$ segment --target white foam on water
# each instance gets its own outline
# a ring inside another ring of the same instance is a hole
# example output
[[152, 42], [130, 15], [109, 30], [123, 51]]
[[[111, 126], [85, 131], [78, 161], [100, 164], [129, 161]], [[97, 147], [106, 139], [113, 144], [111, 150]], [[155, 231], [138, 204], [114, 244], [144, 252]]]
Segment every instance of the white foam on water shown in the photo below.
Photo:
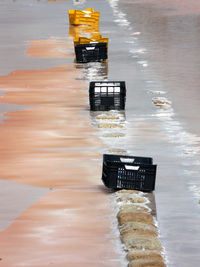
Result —
[[132, 44], [136, 43], [133, 41], [135, 40], [126, 40], [125, 43]]
[[166, 94], [166, 91], [153, 90], [149, 90], [148, 93], [158, 95], [162, 95]]
[[135, 48], [131, 49], [128, 51], [133, 54], [145, 54], [146, 53], [146, 49], [144, 48], [139, 48], [137, 49]]
[[107, 80], [107, 63], [105, 62], [91, 62], [89, 63], [85, 63], [84, 66], [80, 66], [84, 69], [84, 79], [88, 80], [89, 81], [93, 81], [97, 80], [102, 81], [103, 79], [103, 81]]
[[141, 32], [135, 32], [131, 34], [134, 36], [142, 35], [141, 34]]
[[[183, 174], [188, 179], [188, 187], [196, 199], [200, 200], [200, 186], [196, 184], [190, 185], [189, 181], [191, 181], [193, 177], [192, 176], [198, 177], [198, 171], [190, 169], [194, 166], [200, 166], [200, 160], [198, 160], [200, 153], [200, 137], [196, 135], [191, 133], [185, 129], [183, 124], [176, 119], [174, 110], [172, 106], [172, 101], [166, 96], [165, 98], [155, 99], [153, 100], [160, 100], [160, 104], [155, 107], [155, 111], [153, 111], [151, 116], [157, 119], [162, 133], [169, 143], [173, 144], [176, 152], [177, 156], [181, 158], [182, 166], [184, 165]], [[139, 44], [141, 32], [137, 32], [137, 28], [134, 33], [130, 33], [131, 37], [127, 39], [126, 43], [131, 45], [129, 51], [132, 56], [133, 57], [138, 59], [138, 64], [142, 67], [141, 70], [147, 75], [147, 79], [154, 76], [153, 70], [154, 69], [150, 68], [151, 64], [147, 59], [148, 55], [148, 51], [144, 47]], [[148, 92], [157, 95], [167, 95], [167, 87], [164, 91], [158, 80], [151, 80], [151, 78], [149, 80], [145, 81]], [[110, 4], [114, 11], [114, 14], [117, 18], [116, 23], [120, 24], [120, 19], [128, 18], [125, 16], [122, 18], [117, 17], [118, 13], [120, 12], [118, 6], [118, 0], [109, 0]], [[164, 257], [167, 264], [169, 259], [167, 258], [165, 248], [164, 249]]]
[[189, 189], [192, 193], [194, 197], [198, 204], [200, 204], [200, 184], [191, 184], [189, 187]]
[[114, 21], [120, 26], [125, 27], [127, 31], [127, 28], [128, 26], [130, 30], [131, 29], [130, 24], [131, 23], [127, 20], [126, 15], [126, 14], [120, 11], [118, 7], [118, 1], [120, 0], [109, 0], [109, 3], [111, 7], [113, 10], [114, 15], [116, 18]]

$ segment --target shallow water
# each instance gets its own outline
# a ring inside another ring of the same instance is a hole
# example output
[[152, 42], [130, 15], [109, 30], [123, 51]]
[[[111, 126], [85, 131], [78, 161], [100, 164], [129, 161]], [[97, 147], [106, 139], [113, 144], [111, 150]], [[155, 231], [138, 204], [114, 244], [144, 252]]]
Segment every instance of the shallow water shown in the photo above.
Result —
[[[64, 224], [60, 222], [61, 214], [65, 210], [63, 201], [69, 202], [67, 195], [71, 196], [73, 203], [73, 192], [80, 194], [82, 201], [88, 201], [88, 207], [76, 202], [77, 208], [73, 214], [74, 218], [81, 215], [83, 226], [82, 230], [75, 224], [73, 230], [74, 236], [77, 228], [80, 233], [90, 235], [86, 224], [88, 218], [91, 226], [94, 222], [87, 212], [94, 212], [92, 203], [98, 193], [98, 211], [102, 213], [101, 198], [107, 203], [102, 228], [98, 229], [98, 237], [105, 229], [109, 242], [113, 239], [117, 243], [116, 231], [109, 234], [109, 213], [111, 209], [107, 192], [102, 190], [100, 178], [102, 153], [126, 153], [141, 156], [152, 156], [158, 165], [158, 170], [155, 195], [161, 243], [165, 248], [169, 266], [184, 267], [198, 266], [200, 238], [199, 225], [199, 198], [198, 191], [200, 166], [199, 157], [200, 128], [197, 122], [199, 111], [198, 75], [199, 63], [199, 4], [194, 1], [129, 1], [125, 0], [89, 1], [77, 6], [82, 9], [91, 5], [101, 12], [100, 32], [109, 38], [109, 60], [107, 64], [90, 63], [83, 66], [73, 63], [73, 57], [55, 58], [39, 58], [40, 54], [36, 51], [33, 58], [24, 53], [29, 46], [28, 41], [48, 40], [52, 37], [64, 38], [68, 36], [66, 9], [74, 7], [72, 2], [58, 1], [0, 1], [0, 28], [1, 36], [0, 53], [1, 57], [0, 74], [5, 75], [14, 70], [37, 69], [35, 73], [31, 72], [31, 76], [27, 76], [27, 72], [16, 72], [12, 78], [6, 77], [6, 87], [17, 84], [24, 89], [20, 92], [10, 91], [6, 97], [6, 102], [25, 105], [42, 104], [48, 105], [35, 111], [25, 112], [21, 119], [33, 122], [22, 128], [16, 128], [17, 137], [23, 135], [24, 148], [17, 142], [9, 145], [7, 156], [14, 149], [23, 165], [21, 169], [19, 164], [17, 171], [10, 167], [14, 161], [10, 160], [8, 171], [2, 160], [2, 174], [9, 179], [62, 191], [50, 193], [20, 218], [25, 224], [16, 223], [13, 228], [4, 233], [8, 245], [20, 241], [12, 237], [12, 229], [20, 229], [23, 235], [29, 233], [32, 226], [26, 224], [32, 210], [41, 215], [44, 203], [60, 204], [63, 209], [57, 210], [59, 218], [51, 217], [55, 211], [46, 209], [52, 224], [47, 230], [54, 231], [59, 244], [58, 257], [65, 259], [65, 249], [69, 251], [69, 258], [73, 267], [84, 263], [88, 266], [122, 266], [121, 256], [108, 248], [115, 257], [116, 262], [106, 254], [104, 258], [108, 265], [101, 260], [103, 245], [106, 239], [101, 240], [99, 248], [94, 248], [92, 257], [88, 260], [88, 250], [84, 249], [79, 258], [75, 259], [73, 250], [68, 249], [67, 240], [62, 238]], [[99, 120], [88, 111], [87, 88], [89, 80], [101, 80], [106, 78], [113, 80], [126, 80], [127, 96], [126, 111], [118, 122], [124, 127], [115, 129], [98, 128]], [[15, 257], [7, 262], [9, 267], [24, 262], [32, 266], [43, 266], [50, 263], [61, 266], [66, 264], [65, 260], [61, 263], [57, 256], [52, 255], [48, 263], [45, 257], [39, 257], [38, 261], [30, 260], [33, 254], [27, 254], [26, 258], [16, 252]], [[77, 94], [81, 91], [81, 104], [72, 97], [67, 98], [66, 89], [72, 88], [63, 72], [69, 68], [70, 75], [78, 74], [73, 85]], [[41, 240], [43, 245], [49, 243], [47, 256], [50, 256], [52, 242], [40, 224], [35, 225], [37, 233], [42, 233]], [[29, 143], [31, 148], [39, 146], [40, 150], [24, 157], [20, 154]], [[25, 108], [20, 106], [1, 104], [2, 113]], [[18, 126], [19, 113], [13, 113], [9, 125]], [[37, 155], [41, 155], [42, 150], [44, 156], [38, 169]], [[63, 82], [55, 93], [57, 82], [61, 77]], [[40, 82], [44, 82], [48, 92], [48, 98]], [[74, 118], [71, 129], [67, 127], [70, 122], [70, 115]], [[95, 180], [90, 172], [89, 167], [95, 170]], [[40, 244], [38, 237], [35, 232], [34, 242]], [[26, 251], [35, 249], [30, 242]], [[43, 227], [49, 221], [41, 217]], [[1, 134], [6, 138], [10, 128]], [[59, 229], [54, 230], [54, 223], [59, 224]], [[36, 137], [37, 142], [32, 144], [31, 140]], [[50, 170], [50, 175], [46, 176], [46, 169]], [[77, 159], [81, 160], [77, 169]], [[76, 242], [81, 241], [76, 234]], [[64, 53], [62, 43], [60, 52]], [[37, 93], [33, 90], [36, 83]], [[68, 221], [67, 213], [63, 218]], [[82, 175], [87, 178], [82, 182]], [[35, 200], [30, 196], [30, 203]], [[63, 73], [57, 76], [58, 70]], [[69, 224], [68, 233], [72, 229]], [[32, 94], [26, 94], [30, 89]], [[49, 156], [53, 150], [54, 156]], [[83, 240], [88, 240], [84, 234]], [[68, 156], [68, 163], [64, 162]], [[67, 172], [67, 179], [63, 178]], [[6, 152], [6, 143], [3, 148]], [[67, 135], [67, 140], [62, 140]]]
[[[156, 192], [157, 216], [161, 232], [161, 240], [166, 250], [168, 266], [197, 266], [200, 260], [199, 255], [200, 234], [198, 228], [200, 218], [199, 213], [198, 195], [191, 191], [199, 186], [199, 172], [200, 168], [199, 153], [200, 130], [198, 125], [199, 103], [199, 77], [198, 73], [199, 65], [199, 22], [200, 16], [199, 9], [200, 5], [194, 1], [129, 1], [110, 1], [113, 8], [116, 22], [122, 29], [129, 28], [124, 34], [128, 45], [127, 49], [135, 65], [137, 75], [130, 94], [132, 100], [137, 93], [141, 100], [141, 94], [140, 90], [146, 94], [140, 102], [140, 106], [128, 103], [127, 119], [130, 124], [128, 131], [131, 139], [128, 143], [130, 152], [151, 155], [158, 164], [157, 186]], [[165, 105], [152, 107], [155, 97], [166, 103]]]
[[[68, 33], [66, 27], [67, 9], [73, 7], [73, 3], [54, 3], [30, 1], [5, 2], [1, 3], [1, 31], [3, 42], [0, 49], [2, 57], [1, 68], [0, 87], [3, 91], [1, 101], [1, 113], [5, 114], [3, 123], [0, 125], [1, 147], [0, 155], [1, 159], [0, 176], [7, 183], [7, 187], [2, 186], [0, 190], [2, 207], [0, 216], [1, 224], [0, 240], [1, 256], [0, 265], [5, 266], [47, 266], [52, 265], [61, 267], [66, 265], [73, 266], [122, 266], [126, 263], [119, 240], [116, 222], [110, 201], [110, 195], [100, 183], [101, 168], [99, 151], [102, 143], [96, 137], [90, 123], [88, 108], [87, 88], [81, 77], [84, 72], [74, 66], [73, 48], [71, 40], [67, 40]], [[18, 53], [12, 46], [6, 45], [14, 42]], [[23, 23], [29, 13], [29, 22]], [[7, 37], [7, 31], [13, 33]]]

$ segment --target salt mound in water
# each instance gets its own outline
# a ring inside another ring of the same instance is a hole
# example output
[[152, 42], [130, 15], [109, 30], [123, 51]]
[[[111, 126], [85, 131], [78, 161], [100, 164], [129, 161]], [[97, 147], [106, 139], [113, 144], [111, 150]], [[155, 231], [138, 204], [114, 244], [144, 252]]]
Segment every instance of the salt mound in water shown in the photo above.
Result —
[[132, 203], [146, 203], [149, 201], [144, 197], [138, 197], [126, 194], [127, 195], [123, 195], [117, 198], [118, 203], [119, 202]]
[[98, 126], [98, 128], [124, 128], [124, 126], [120, 124], [116, 123], [100, 123]]
[[158, 259], [152, 258], [150, 259], [140, 259], [132, 261], [129, 263], [128, 267], [166, 267], [165, 263], [161, 260], [157, 258]]
[[126, 135], [123, 133], [107, 133], [109, 134], [105, 134], [104, 137], [111, 138], [123, 137]]
[[96, 116], [96, 119], [106, 120], [110, 120], [119, 119], [119, 116], [118, 116], [114, 114], [104, 114]]
[[136, 236], [134, 235], [151, 236], [157, 237], [157, 229], [154, 227], [150, 225], [142, 223], [136, 222], [132, 223], [128, 223], [123, 225], [120, 229], [120, 233], [122, 241], [126, 239], [127, 235], [132, 235], [133, 238]]
[[162, 257], [158, 251], [144, 250], [136, 250], [132, 249], [128, 252], [127, 257], [127, 259], [130, 261], [142, 259], [157, 259], [162, 260]]
[[152, 215], [150, 214], [144, 213], [140, 213], [128, 212], [124, 214], [117, 213], [119, 214], [117, 216], [119, 224], [121, 227], [122, 225], [127, 223], [130, 222], [139, 222], [151, 225], [154, 225], [154, 221]]
[[130, 232], [132, 233], [127, 233], [126, 235], [121, 237], [122, 241], [128, 250], [129, 249], [133, 248], [134, 249], [139, 249], [143, 250], [147, 249], [150, 250], [154, 250], [161, 251], [162, 249], [161, 245], [156, 236], [149, 235], [145, 234], [136, 233]]
[[121, 213], [132, 212], [139, 212], [150, 213], [151, 210], [148, 208], [144, 206], [129, 204], [124, 204], [126, 205], [122, 205], [120, 208], [120, 209], [119, 213], [123, 214]]
[[115, 148], [111, 148], [111, 150], [110, 148], [108, 152], [112, 154], [117, 154], [120, 155], [118, 154], [123, 155], [127, 154], [127, 151], [123, 149]]
[[166, 107], [171, 106], [172, 103], [164, 97], [154, 97], [152, 100], [155, 105], [161, 107]]

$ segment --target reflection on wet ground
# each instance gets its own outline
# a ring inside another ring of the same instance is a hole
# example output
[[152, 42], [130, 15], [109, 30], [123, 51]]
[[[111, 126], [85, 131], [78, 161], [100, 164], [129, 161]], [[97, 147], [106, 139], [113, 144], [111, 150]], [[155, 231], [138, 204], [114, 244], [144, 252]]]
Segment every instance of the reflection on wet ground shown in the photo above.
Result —
[[85, 26], [79, 26], [69, 25], [69, 38], [76, 38], [80, 36], [89, 38], [94, 34], [99, 34], [99, 27], [98, 25], [92, 26], [83, 25]]
[[0, 231], [1, 231], [7, 228], [13, 223], [15, 219], [19, 216], [28, 208], [36, 202], [43, 196], [49, 192], [49, 189], [41, 188], [28, 185], [11, 181], [1, 179], [0, 181], [1, 191], [1, 201], [0, 212], [1, 216], [0, 225]]
[[81, 80], [92, 81], [96, 81], [107, 80], [108, 78], [108, 70], [109, 72], [108, 65], [108, 61], [106, 62], [92, 62], [81, 64], [75, 64], [75, 68], [83, 70], [82, 71], [83, 75], [81, 78]]
[[30, 266], [47, 266], [51, 265], [63, 267], [67, 265], [74, 266], [80, 265], [89, 266], [122, 266], [113, 252], [110, 242], [109, 230], [109, 213], [105, 204], [108, 200], [108, 196], [104, 195], [95, 185], [94, 188], [90, 188], [89, 192], [85, 191], [84, 188], [76, 192], [66, 189], [57, 190], [50, 193], [41, 199], [29, 209], [24, 212], [15, 222], [12, 226], [0, 234], [3, 241], [1, 249], [2, 262], [3, 266], [15, 266], [19, 265]]
[[[109, 0], [113, 12], [113, 16], [107, 2], [97, 1], [92, 2], [104, 13], [103, 32], [111, 36], [111, 48], [109, 54], [109, 67], [103, 63], [90, 63], [83, 66], [71, 63], [65, 66], [53, 61], [55, 67], [43, 67], [36, 71], [14, 71], [10, 75], [0, 78], [2, 89], [6, 89], [2, 99], [10, 113], [4, 115], [4, 122], [0, 127], [2, 177], [9, 182], [13, 181], [45, 188], [52, 191], [23, 214], [5, 231], [0, 234], [3, 241], [1, 248], [4, 267], [12, 267], [23, 264], [31, 266], [46, 266], [50, 264], [61, 267], [67, 264], [71, 266], [81, 265], [85, 261], [87, 266], [126, 266], [118, 254], [113, 253], [111, 242], [118, 243], [117, 251], [121, 251], [115, 224], [114, 232], [110, 233], [108, 218], [112, 212], [108, 193], [103, 186], [97, 186], [100, 182], [102, 153], [129, 154], [152, 156], [159, 167], [157, 176], [155, 197], [157, 206], [157, 216], [161, 235], [160, 239], [166, 250], [168, 258], [168, 266], [185, 267], [198, 266], [200, 237], [199, 230], [199, 127], [198, 123], [199, 105], [199, 67], [199, 28], [198, 1], [147, 1], [125, 1]], [[128, 82], [128, 92], [126, 116], [116, 115], [122, 118], [122, 127], [97, 127], [112, 123], [117, 124], [118, 118], [113, 121], [101, 114], [88, 116], [88, 88], [84, 81], [96, 79], [115, 79], [119, 76]], [[69, 47], [65, 39], [47, 36], [45, 41], [36, 41], [31, 52], [40, 57], [47, 50], [54, 57], [67, 59], [73, 49]], [[28, 110], [12, 112], [6, 103], [12, 103], [36, 106]], [[55, 34], [60, 28], [60, 22], [49, 25], [52, 20], [52, 15], [47, 27], [40, 34], [40, 38], [49, 27]], [[90, 235], [89, 228], [94, 234], [94, 224], [99, 226], [94, 240]], [[70, 218], [78, 218], [76, 226], [70, 225]], [[32, 5], [30, 14], [40, 13]], [[73, 238], [67, 239], [66, 232], [72, 231]], [[62, 7], [57, 14], [56, 21], [61, 18]], [[94, 244], [100, 243], [99, 247], [91, 248], [91, 239]], [[97, 197], [97, 205], [94, 211], [94, 201]], [[31, 195], [27, 205], [34, 200]], [[197, 7], [194, 12], [190, 14], [192, 7]], [[93, 252], [88, 255], [86, 247]], [[89, 240], [83, 235], [88, 232]], [[91, 214], [96, 214], [96, 222]], [[6, 67], [5, 61], [1, 72]], [[77, 251], [76, 244], [81, 244]], [[37, 57], [38, 67], [41, 63]], [[71, 203], [75, 196], [75, 204]], [[49, 3], [50, 7], [57, 5]], [[106, 208], [101, 206], [106, 203]]]
[[[9, 226], [8, 219], [15, 219], [9, 227], [0, 233], [2, 242], [0, 244], [2, 261], [5, 267], [21, 265], [38, 266], [46, 266], [50, 264], [61, 267], [66, 265], [74, 266], [78, 265], [91, 266], [123, 266], [123, 259], [118, 248], [114, 251], [113, 243], [118, 244], [119, 239], [117, 234], [110, 234], [110, 216], [112, 209], [109, 204], [109, 195], [98, 186], [101, 169], [99, 162], [99, 148], [101, 144], [95, 135], [93, 130], [90, 126], [90, 121], [85, 114], [81, 116], [80, 111], [87, 110], [87, 97], [85, 83], [80, 81], [81, 71], [73, 68], [73, 64], [68, 64], [52, 68], [39, 70], [12, 71], [9, 75], [0, 77], [0, 87], [5, 90], [1, 102], [35, 106], [24, 110], [7, 113], [7, 117], [0, 126], [1, 152], [1, 176], [11, 184], [15, 189], [21, 184], [30, 189], [35, 185], [34, 197], [30, 191], [26, 205], [17, 205], [15, 213], [7, 208], [8, 215], [5, 219], [4, 227]], [[40, 56], [42, 51], [46, 50], [46, 56], [59, 57], [67, 56], [61, 50], [65, 45], [57, 39], [52, 38], [45, 41], [33, 41], [33, 49], [29, 48], [28, 53], [32, 56]], [[41, 190], [40, 186], [44, 188], [41, 196], [48, 193], [34, 204]], [[17, 190], [12, 198], [17, 198]], [[5, 197], [2, 201], [9, 201]]]
[[30, 45], [29, 49], [25, 52], [30, 56], [34, 57], [47, 58], [72, 58], [73, 56], [73, 54], [72, 45], [68, 38], [64, 38], [52, 37], [47, 40], [30, 41], [29, 43]]
[[119, 111], [99, 112], [92, 112], [94, 111], [90, 112], [92, 126], [96, 129], [97, 133], [97, 134], [106, 145], [109, 152], [111, 152], [113, 148], [113, 153], [117, 152], [126, 153], [125, 149], [121, 150], [118, 148], [120, 145], [120, 141], [125, 137], [126, 133], [126, 123], [125, 112], [123, 111]]
[[[73, 122], [72, 117], [79, 113], [79, 108], [87, 106], [85, 99], [85, 95], [83, 91], [84, 85], [77, 81], [73, 80], [77, 74], [69, 66], [65, 65], [46, 70], [28, 71], [16, 71], [7, 76], [0, 78], [1, 85], [4, 89], [8, 88], [2, 101], [20, 104], [33, 105], [37, 108], [14, 112], [7, 114], [9, 118], [5, 120], [0, 132], [2, 142], [1, 149], [1, 153], [3, 157], [1, 161], [1, 170], [5, 177], [22, 182], [29, 183], [46, 187], [52, 187], [53, 176], [58, 174], [52, 170], [58, 166], [64, 164], [67, 171], [69, 164], [62, 162], [66, 155], [63, 151], [63, 155], [54, 151], [54, 153], [48, 153], [42, 152], [43, 155], [41, 161], [37, 160], [40, 153], [39, 148], [79, 147], [83, 147], [94, 142], [92, 136], [88, 137], [88, 130], [82, 122], [82, 119]], [[46, 171], [45, 165], [52, 169], [51, 174], [43, 180], [42, 178]], [[72, 160], [77, 153], [68, 152]], [[60, 160], [52, 164], [57, 154]], [[15, 135], [9, 135], [11, 128]], [[74, 131], [79, 127], [80, 131]], [[9, 138], [9, 144], [5, 141]], [[30, 177], [27, 181], [25, 177]], [[71, 78], [72, 82], [68, 83]], [[63, 174], [67, 172], [63, 170]], [[85, 118], [80, 115], [80, 118]], [[12, 165], [16, 166], [13, 169]], [[23, 123], [24, 121], [29, 123]]]

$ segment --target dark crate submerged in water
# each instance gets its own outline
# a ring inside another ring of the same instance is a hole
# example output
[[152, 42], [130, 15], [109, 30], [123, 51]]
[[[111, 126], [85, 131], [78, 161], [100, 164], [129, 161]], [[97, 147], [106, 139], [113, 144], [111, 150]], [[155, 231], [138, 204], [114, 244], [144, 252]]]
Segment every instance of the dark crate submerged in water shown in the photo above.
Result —
[[104, 61], [107, 60], [107, 43], [91, 43], [89, 44], [79, 44], [75, 46], [76, 62], [79, 63], [98, 62]]
[[125, 156], [117, 155], [113, 155], [103, 154], [103, 162], [102, 179], [105, 186], [109, 188], [116, 189], [130, 189], [144, 191], [152, 191], [155, 189], [155, 185], [156, 173], [157, 165], [153, 165], [153, 161], [152, 158], [145, 157]]
[[125, 108], [126, 94], [126, 89], [125, 82], [123, 81], [103, 81], [105, 82], [99, 81], [92, 81], [94, 82], [90, 82], [89, 94], [90, 102], [90, 110], [94, 111], [98, 111], [119, 110], [124, 110]]

